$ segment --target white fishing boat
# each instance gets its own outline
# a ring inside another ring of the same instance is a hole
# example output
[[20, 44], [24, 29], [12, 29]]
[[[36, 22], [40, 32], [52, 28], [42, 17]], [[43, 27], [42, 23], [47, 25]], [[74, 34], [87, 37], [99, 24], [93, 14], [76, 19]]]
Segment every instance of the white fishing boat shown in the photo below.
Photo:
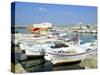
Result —
[[20, 41], [19, 45], [21, 50], [25, 50], [27, 56], [39, 56], [44, 55], [46, 48], [50, 46], [53, 46], [53, 43], [51, 43], [52, 40], [52, 42], [56, 40], [54, 37], [54, 39], [50, 38], [48, 39], [34, 39], [36, 40], [32, 39], [25, 39]]
[[52, 48], [50, 49], [49, 47], [49, 51], [48, 49], [44, 58], [49, 61], [50, 61], [54, 64], [68, 62], [73, 62], [83, 60], [90, 54], [97, 52], [97, 46], [94, 45], [90, 43], [88, 43], [78, 46], [65, 47], [61, 48]]
[[39, 45], [33, 44], [20, 44], [20, 46], [23, 45], [24, 46], [24, 50], [25, 50], [27, 56], [42, 56], [44, 52], [43, 47], [42, 49], [41, 45], [37, 44]]

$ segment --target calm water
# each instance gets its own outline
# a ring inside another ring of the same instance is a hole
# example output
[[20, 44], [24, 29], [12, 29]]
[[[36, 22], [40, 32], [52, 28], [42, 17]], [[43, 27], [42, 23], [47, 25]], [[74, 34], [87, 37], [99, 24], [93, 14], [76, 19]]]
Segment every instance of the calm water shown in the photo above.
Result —
[[82, 44], [89, 42], [92, 42], [98, 39], [94, 36], [98, 34], [86, 33], [82, 33], [84, 34], [79, 34], [79, 37], [81, 41], [81, 45]]
[[26, 71], [31, 72], [38, 72], [49, 71], [53, 71], [66, 70], [71, 70], [82, 69], [84, 68], [79, 65], [80, 62], [72, 63], [69, 64], [65, 63], [67, 64], [53, 65], [52, 63], [41, 58], [42, 59], [32, 59], [27, 61], [21, 62], [20, 62], [25, 69]]
[[15, 31], [19, 33], [24, 33], [28, 34], [28, 32], [26, 28], [15, 28]]
[[[31, 59], [30, 59], [23, 61], [19, 61], [20, 59], [20, 55], [21, 57], [20, 53], [16, 53], [15, 57], [16, 59], [16, 63], [21, 63], [21, 64], [27, 72], [38, 72], [49, 71], [53, 71], [66, 70], [70, 70], [83, 69], [79, 64], [79, 62], [75, 63], [68, 64], [64, 64], [59, 66], [58, 64], [58, 66], [54, 66], [51, 62], [47, 61], [42, 58], [36, 59], [34, 59], [34, 57]], [[81, 40], [81, 44], [88, 42], [91, 42], [97, 39], [95, 36], [97, 34], [89, 34], [91, 33], [87, 34], [83, 33], [85, 34], [79, 34], [79, 36]], [[26, 29], [18, 29], [16, 30], [20, 33], [27, 33]]]

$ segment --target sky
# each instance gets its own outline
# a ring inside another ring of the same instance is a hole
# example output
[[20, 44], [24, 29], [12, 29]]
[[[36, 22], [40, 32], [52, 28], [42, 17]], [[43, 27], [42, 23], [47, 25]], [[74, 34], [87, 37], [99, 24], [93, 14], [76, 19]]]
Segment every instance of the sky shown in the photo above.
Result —
[[[91, 6], [85, 6], [73, 5], [69, 5], [65, 4], [67, 5], [55, 4], [50, 4], [36, 3], [20, 2], [15, 2], [15, 24], [20, 25], [27, 25], [37, 23], [45, 22], [49, 22], [55, 24], [61, 25], [66, 24], [77, 24], [81, 22], [81, 23], [86, 24], [97, 24], [97, 7]], [[14, 12], [14, 10], [11, 11]]]

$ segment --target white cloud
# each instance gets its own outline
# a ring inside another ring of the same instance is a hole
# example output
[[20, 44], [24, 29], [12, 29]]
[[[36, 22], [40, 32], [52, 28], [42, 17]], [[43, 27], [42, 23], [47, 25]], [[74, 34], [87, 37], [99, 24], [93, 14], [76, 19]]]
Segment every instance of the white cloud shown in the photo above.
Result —
[[41, 11], [47, 11], [47, 9], [42, 7], [39, 7], [38, 10]]

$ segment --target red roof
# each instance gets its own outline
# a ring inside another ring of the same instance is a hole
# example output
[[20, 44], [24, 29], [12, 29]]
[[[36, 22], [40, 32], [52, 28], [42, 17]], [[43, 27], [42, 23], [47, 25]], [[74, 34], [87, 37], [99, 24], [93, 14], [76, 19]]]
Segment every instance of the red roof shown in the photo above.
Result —
[[32, 28], [32, 31], [36, 31], [40, 30], [40, 28]]

